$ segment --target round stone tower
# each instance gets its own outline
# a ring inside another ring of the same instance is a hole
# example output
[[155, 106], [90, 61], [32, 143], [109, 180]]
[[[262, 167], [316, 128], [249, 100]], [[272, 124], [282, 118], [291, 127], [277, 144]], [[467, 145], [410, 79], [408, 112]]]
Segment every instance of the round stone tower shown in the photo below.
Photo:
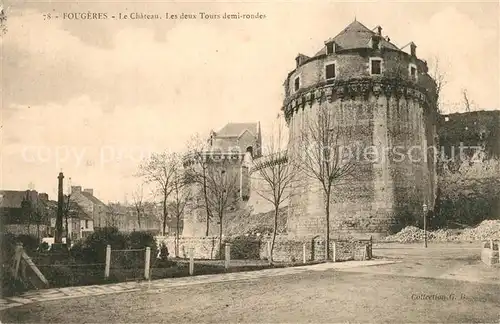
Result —
[[[301, 137], [308, 131], [305, 126], [319, 108], [325, 108], [333, 114], [337, 124], [353, 129], [351, 136], [341, 139], [347, 145], [353, 141], [361, 141], [376, 150], [379, 157], [374, 163], [356, 165], [353, 176], [335, 182], [331, 199], [330, 226], [332, 238], [348, 235], [355, 236], [382, 236], [397, 230], [406, 225], [419, 225], [423, 218], [423, 204], [433, 210], [436, 182], [434, 149], [437, 141], [437, 131], [436, 84], [428, 73], [427, 63], [416, 56], [416, 45], [412, 42], [401, 49], [391, 43], [388, 37], [383, 36], [381, 26], [371, 30], [355, 20], [335, 37], [327, 40], [320, 51], [311, 57], [299, 54], [296, 59], [296, 68], [289, 73], [284, 84], [285, 95], [283, 110], [289, 129], [289, 164], [304, 149], [300, 144]], [[289, 207], [288, 234], [299, 237], [324, 235], [326, 227], [323, 193], [318, 181], [301, 174], [301, 185], [296, 185]]]

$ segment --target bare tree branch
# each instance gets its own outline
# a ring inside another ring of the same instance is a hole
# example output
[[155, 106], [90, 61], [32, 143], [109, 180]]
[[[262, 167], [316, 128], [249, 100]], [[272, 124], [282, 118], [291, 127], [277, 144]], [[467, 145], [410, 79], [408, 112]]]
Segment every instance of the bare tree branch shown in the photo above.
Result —
[[[305, 122], [303, 129], [301, 131], [297, 154], [291, 157], [292, 161], [305, 177], [320, 185], [324, 198], [324, 203], [326, 223], [326, 239], [329, 243], [330, 235], [330, 208], [333, 185], [344, 179], [352, 173], [356, 164], [351, 154], [352, 146], [357, 144], [344, 145], [347, 139], [351, 138], [352, 126], [339, 124], [334, 115], [334, 111], [329, 109], [326, 105], [321, 105], [317, 109], [312, 111], [314, 113]], [[330, 247], [328, 243], [326, 254], [328, 260], [330, 257]]]
[[163, 214], [163, 221], [162, 234], [165, 235], [166, 227], [168, 216], [167, 202], [174, 189], [173, 180], [176, 171], [181, 167], [178, 156], [173, 153], [165, 153], [157, 153], [144, 160], [140, 166], [138, 176], [142, 177], [145, 181], [147, 183], [154, 185], [158, 194], [162, 198]]
[[269, 143], [265, 149], [265, 157], [254, 161], [254, 169], [251, 180], [252, 182], [253, 192], [271, 204], [274, 210], [274, 224], [269, 261], [273, 262], [273, 253], [277, 232], [278, 220], [280, 209], [291, 197], [292, 193], [297, 192], [291, 190], [292, 185], [297, 182], [297, 171], [296, 164], [288, 163], [286, 146], [287, 142], [284, 133], [284, 128], [280, 114], [278, 114], [275, 127]]
[[432, 79], [435, 81], [436, 85], [436, 94], [437, 98], [436, 98], [438, 113], [442, 113], [440, 102], [441, 100], [440, 96], [442, 92], [442, 90], [447, 83], [447, 76], [446, 71], [443, 70], [438, 57], [434, 57], [433, 61], [432, 63], [434, 67], [432, 72], [431, 75]]
[[141, 226], [141, 219], [144, 213], [143, 196], [143, 185], [140, 185], [132, 194], [133, 203], [137, 213], [137, 219], [138, 227], [140, 230]]
[[190, 140], [187, 145], [188, 149], [188, 154], [185, 159], [191, 164], [186, 165], [189, 179], [195, 185], [200, 189], [202, 199], [196, 204], [195, 208], [204, 208], [206, 213], [206, 227], [205, 236], [209, 235], [210, 220], [214, 217], [210, 207], [208, 188], [208, 173], [210, 161], [210, 156], [209, 152], [210, 146], [206, 141], [203, 141], [199, 134], [195, 134]]

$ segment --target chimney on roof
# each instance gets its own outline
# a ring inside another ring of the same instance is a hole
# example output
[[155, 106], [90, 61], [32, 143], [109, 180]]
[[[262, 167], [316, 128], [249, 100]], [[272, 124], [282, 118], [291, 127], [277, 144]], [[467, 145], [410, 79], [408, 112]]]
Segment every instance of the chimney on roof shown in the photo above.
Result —
[[385, 39], [386, 41], [390, 42], [390, 40], [389, 36], [386, 36]]
[[82, 187], [80, 186], [71, 186], [71, 194], [77, 193], [81, 193], [82, 189]]
[[416, 55], [416, 45], [412, 42], [410, 45], [411, 56], [415, 57]]
[[376, 27], [377, 31], [377, 33], [380, 37], [382, 34], [382, 28], [380, 25]]
[[84, 189], [84, 192], [89, 193], [91, 195], [93, 195], [93, 189], [92, 189], [86, 188], [88, 189]]

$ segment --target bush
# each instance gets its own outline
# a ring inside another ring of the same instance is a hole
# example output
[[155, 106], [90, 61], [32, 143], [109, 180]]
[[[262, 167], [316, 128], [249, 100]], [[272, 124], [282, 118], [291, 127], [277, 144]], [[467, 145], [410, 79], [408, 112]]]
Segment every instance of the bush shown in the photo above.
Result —
[[[147, 232], [137, 231], [127, 234], [118, 231], [118, 229], [110, 227], [111, 228], [103, 228], [96, 231], [90, 235], [83, 241], [75, 243], [70, 252], [72, 257], [77, 261], [89, 264], [96, 263], [105, 263], [107, 245], [110, 245], [112, 250], [144, 249], [149, 246], [151, 249], [151, 258], [154, 259], [157, 253], [157, 245], [153, 234]], [[135, 268], [144, 265], [144, 254], [137, 251], [133, 252], [128, 252], [124, 251], [119, 253], [112, 253], [112, 257], [113, 267], [122, 268]]]
[[17, 295], [26, 291], [27, 289], [24, 285], [21, 280], [17, 279], [14, 279], [14, 278], [11, 273], [7, 267], [2, 267], [1, 272], [2, 270], [1, 277], [2, 285], [1, 290], [2, 288], [2, 296], [6, 297], [7, 296], [12, 296]]
[[31, 235], [27, 235], [21, 234], [22, 235], [18, 235], [16, 239], [22, 243], [25, 250], [28, 253], [36, 251], [40, 243], [40, 240], [35, 236]]
[[10, 261], [11, 262], [14, 255], [15, 248], [18, 242], [23, 243], [24, 250], [28, 253], [36, 251], [39, 245], [39, 241], [37, 237], [30, 235], [17, 235], [10, 233], [6, 233], [1, 236], [1, 243], [0, 241], [1, 249], [1, 256], [2, 264], [10, 265]]
[[98, 229], [86, 238], [83, 242], [79, 242], [72, 247], [70, 253], [85, 263], [105, 263], [107, 245], [111, 245], [112, 249], [127, 249], [127, 235], [119, 232], [117, 228], [111, 227], [105, 227], [107, 228]]
[[[224, 243], [231, 243], [231, 259], [260, 259], [260, 248], [261, 242], [259, 238], [252, 236], [237, 236], [225, 240]], [[219, 251], [219, 256], [224, 257], [225, 253], [224, 251]]]
[[128, 249], [143, 249], [147, 247], [151, 247], [151, 254], [152, 258], [156, 256], [158, 251], [158, 248], [155, 237], [152, 233], [143, 231], [133, 231], [128, 236]]

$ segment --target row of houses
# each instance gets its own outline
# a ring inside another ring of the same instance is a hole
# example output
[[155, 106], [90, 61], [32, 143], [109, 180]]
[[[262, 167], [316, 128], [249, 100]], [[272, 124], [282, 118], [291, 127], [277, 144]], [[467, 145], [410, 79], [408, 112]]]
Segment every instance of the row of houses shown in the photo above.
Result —
[[[93, 189], [84, 189], [80, 186], [71, 186], [70, 194], [64, 195], [63, 214], [63, 221], [64, 237], [68, 236], [73, 240], [84, 238], [98, 228], [113, 226], [124, 232], [139, 230], [157, 233], [161, 232], [161, 210], [155, 203], [146, 203], [139, 205], [116, 203], [106, 204], [94, 196]], [[54, 237], [58, 203], [56, 199], [52, 201], [46, 193], [39, 193], [35, 190], [18, 191], [14, 190], [0, 190], [0, 226], [3, 233], [26, 234], [35, 235], [39, 237]]]

